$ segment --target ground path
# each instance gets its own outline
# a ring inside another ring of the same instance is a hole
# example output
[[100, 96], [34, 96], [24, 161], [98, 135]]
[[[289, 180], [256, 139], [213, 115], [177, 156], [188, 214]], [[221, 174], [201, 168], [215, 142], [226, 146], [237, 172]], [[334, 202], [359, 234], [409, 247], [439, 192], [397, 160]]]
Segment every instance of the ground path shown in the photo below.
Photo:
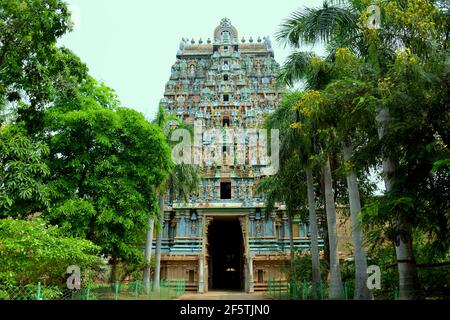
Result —
[[194, 292], [189, 292], [181, 296], [178, 300], [272, 300], [273, 298], [264, 293], [248, 293], [237, 291], [211, 291], [202, 294]]

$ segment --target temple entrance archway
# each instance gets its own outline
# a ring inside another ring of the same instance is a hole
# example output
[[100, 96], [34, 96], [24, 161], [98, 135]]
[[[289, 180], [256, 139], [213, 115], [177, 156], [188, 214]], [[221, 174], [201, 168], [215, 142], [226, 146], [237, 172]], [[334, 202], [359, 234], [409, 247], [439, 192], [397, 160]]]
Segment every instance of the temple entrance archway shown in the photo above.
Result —
[[209, 225], [208, 230], [208, 290], [244, 290], [244, 254], [245, 250], [244, 245], [243, 236], [240, 223], [237, 216], [218, 217], [216, 215]]

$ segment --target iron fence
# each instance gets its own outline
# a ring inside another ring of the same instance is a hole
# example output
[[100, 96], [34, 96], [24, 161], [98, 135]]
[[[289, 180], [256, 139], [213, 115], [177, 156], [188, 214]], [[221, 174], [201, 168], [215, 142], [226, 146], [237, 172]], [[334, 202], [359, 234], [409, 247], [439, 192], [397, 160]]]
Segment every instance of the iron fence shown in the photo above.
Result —
[[17, 286], [0, 285], [0, 300], [170, 300], [178, 298], [186, 292], [186, 283], [185, 279], [171, 280], [161, 280], [159, 284], [159, 290], [155, 290], [153, 281], [151, 281], [148, 288], [145, 287], [142, 281], [136, 281], [125, 283], [95, 284], [89, 285], [78, 290], [72, 290], [62, 287], [44, 285], [40, 283]]
[[[276, 299], [289, 300], [324, 300], [328, 299], [328, 288], [322, 282], [318, 288], [314, 288], [312, 284], [305, 281], [301, 282], [293, 281], [288, 282], [284, 281], [269, 279], [268, 282], [267, 293], [271, 296]], [[352, 285], [344, 283], [344, 300], [352, 300], [354, 293], [354, 289]], [[398, 289], [395, 287], [393, 296], [394, 300], [398, 300]]]

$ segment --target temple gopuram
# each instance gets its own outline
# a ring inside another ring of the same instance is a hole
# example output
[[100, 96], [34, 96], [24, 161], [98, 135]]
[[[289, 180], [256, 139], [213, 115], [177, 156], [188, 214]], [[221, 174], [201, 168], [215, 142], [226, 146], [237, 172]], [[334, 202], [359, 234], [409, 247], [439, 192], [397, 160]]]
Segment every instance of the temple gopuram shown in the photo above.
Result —
[[[168, 113], [180, 117], [184, 122], [202, 130], [194, 132], [201, 143], [193, 148], [192, 156], [202, 171], [202, 179], [197, 192], [186, 201], [166, 197], [162, 236], [161, 279], [173, 280], [183, 278], [187, 280], [187, 289], [200, 292], [216, 289], [233, 289], [248, 292], [267, 290], [268, 279], [286, 281], [289, 261], [289, 237], [288, 218], [283, 204], [277, 204], [272, 212], [267, 212], [264, 205], [264, 199], [255, 193], [255, 187], [266, 174], [270, 159], [266, 151], [267, 140], [256, 130], [262, 127], [264, 116], [274, 111], [280, 103], [282, 89], [278, 88], [275, 80], [280, 66], [275, 60], [273, 48], [268, 37], [247, 40], [238, 38], [238, 32], [226, 17], [214, 31], [213, 38], [205, 42], [182, 39], [161, 104]], [[296, 249], [305, 251], [309, 249], [308, 227], [295, 217], [293, 232]], [[234, 129], [233, 134], [210, 134], [211, 128], [223, 133]], [[236, 160], [236, 154], [240, 154], [243, 161]], [[221, 140], [219, 150], [217, 146], [217, 139]]]

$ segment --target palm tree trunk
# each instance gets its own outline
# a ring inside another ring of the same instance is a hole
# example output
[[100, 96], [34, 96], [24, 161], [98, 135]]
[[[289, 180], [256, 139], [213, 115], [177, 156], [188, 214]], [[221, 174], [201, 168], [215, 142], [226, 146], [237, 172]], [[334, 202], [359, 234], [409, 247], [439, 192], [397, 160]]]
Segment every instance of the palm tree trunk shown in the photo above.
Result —
[[[154, 291], [159, 291], [160, 289], [159, 283], [160, 283], [161, 258], [162, 233], [162, 229], [157, 231], [156, 242], [155, 255], [156, 259], [155, 264], [154, 285]], [[160, 195], [159, 198], [159, 203], [160, 215], [158, 218], [160, 227], [164, 222], [164, 196]]]
[[117, 260], [114, 258], [112, 258], [111, 261], [111, 267], [110, 280], [110, 284], [113, 286], [117, 279]]
[[340, 269], [337, 234], [336, 223], [336, 213], [334, 199], [334, 194], [332, 186], [332, 177], [329, 158], [328, 156], [324, 165], [323, 170], [325, 190], [325, 199], [327, 218], [329, 240], [330, 260], [330, 276], [329, 299], [335, 300], [344, 298], [344, 294]]
[[[354, 246], [355, 272], [355, 285], [354, 300], [371, 300], [371, 293], [367, 286], [367, 260], [364, 245], [364, 237], [360, 218], [358, 216], [361, 212], [361, 205], [357, 177], [354, 170], [350, 169], [346, 174], [348, 189], [349, 200], [352, 225], [352, 238]], [[350, 141], [345, 141], [343, 144], [344, 161], [350, 161], [353, 153], [352, 145]]]
[[395, 247], [398, 265], [399, 279], [399, 300], [413, 300], [422, 298], [419, 283], [415, 260], [413, 250], [413, 244], [412, 239], [402, 238], [399, 234], [397, 237], [397, 242]]
[[[403, 236], [397, 235], [395, 243], [396, 258], [398, 262], [399, 284], [399, 299], [404, 300], [413, 300], [418, 298], [421, 296], [415, 258], [414, 256], [413, 249], [412, 234], [410, 228], [403, 223], [402, 227], [403, 231]], [[383, 169], [383, 173], [385, 184], [386, 193], [392, 192], [393, 183], [393, 179], [392, 175], [395, 171], [395, 165], [393, 160], [388, 156], [384, 154], [382, 159]], [[390, 120], [390, 114], [388, 109], [384, 108], [378, 108], [376, 118], [379, 124], [378, 131], [379, 140], [383, 139], [386, 126]]]
[[316, 212], [315, 207], [315, 202], [313, 180], [312, 170], [310, 167], [306, 167], [307, 186], [307, 190], [309, 213], [310, 239], [311, 246], [312, 270], [313, 291], [316, 298], [320, 297], [318, 296], [321, 281], [320, 274], [320, 263], [318, 241], [318, 229]]
[[154, 218], [155, 217], [151, 216], [148, 221], [148, 229], [146, 237], [145, 254], [145, 258], [146, 266], [143, 273], [143, 284], [145, 292], [145, 293], [149, 293], [150, 291], [150, 282], [151, 264], [150, 266], [151, 259], [152, 243], [154, 224]]

